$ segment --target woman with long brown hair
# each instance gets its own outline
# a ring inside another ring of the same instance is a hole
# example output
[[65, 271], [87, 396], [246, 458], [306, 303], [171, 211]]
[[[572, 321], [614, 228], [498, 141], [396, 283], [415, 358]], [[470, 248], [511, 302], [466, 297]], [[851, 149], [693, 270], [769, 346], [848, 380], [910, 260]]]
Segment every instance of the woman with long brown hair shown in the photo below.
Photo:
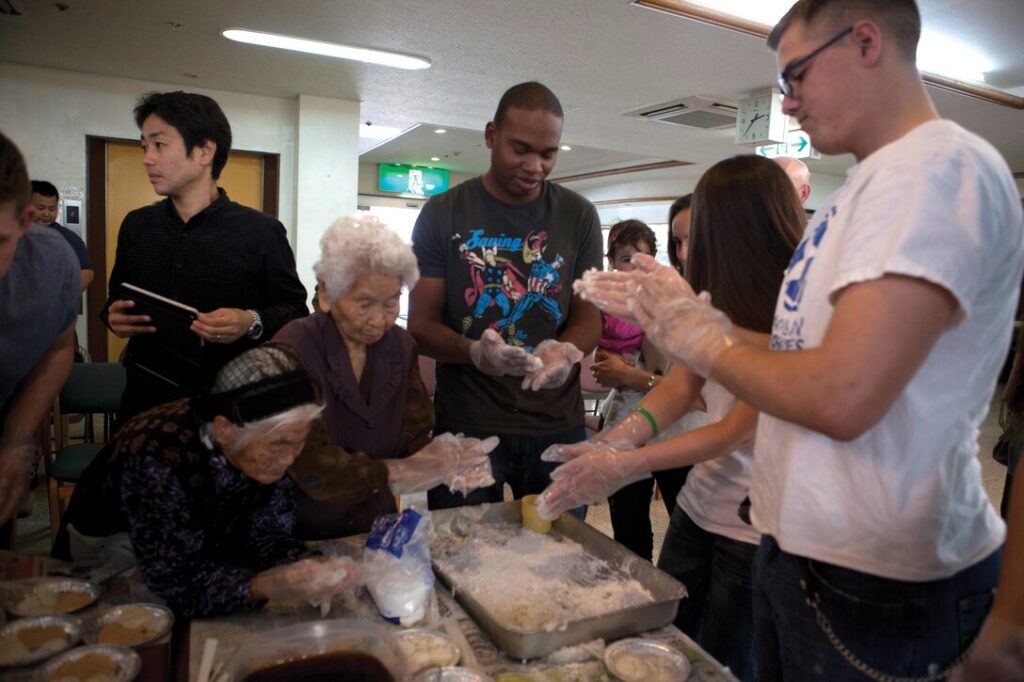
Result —
[[[686, 584], [690, 597], [681, 604], [676, 623], [741, 678], [752, 672], [753, 631], [751, 584], [753, 558], [761, 536], [737, 514], [749, 490], [757, 412], [715, 383], [678, 364], [624, 422], [598, 442], [551, 448], [543, 457], [568, 462], [552, 473], [553, 484], [542, 494], [538, 509], [546, 517], [601, 497], [656, 470], [695, 465], [678, 499], [657, 565]], [[805, 218], [793, 185], [776, 163], [758, 156], [737, 156], [715, 164], [701, 178], [694, 193], [686, 278], [694, 290], [708, 292], [717, 306], [732, 321], [734, 332], [751, 342], [768, 344], [777, 293], [789, 260], [803, 233]], [[631, 272], [592, 273], [576, 284], [577, 291], [603, 309], [620, 316], [630, 315], [622, 291], [639, 286], [646, 296], [679, 284], [676, 272], [638, 257], [640, 268]], [[664, 427], [687, 412], [699, 395], [707, 405], [708, 425], [663, 442], [643, 446]]]

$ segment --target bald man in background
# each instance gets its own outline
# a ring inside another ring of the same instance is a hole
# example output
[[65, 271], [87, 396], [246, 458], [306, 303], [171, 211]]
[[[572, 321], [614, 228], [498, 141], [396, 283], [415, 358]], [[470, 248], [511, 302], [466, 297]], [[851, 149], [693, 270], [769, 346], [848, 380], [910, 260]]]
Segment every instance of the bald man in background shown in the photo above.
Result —
[[806, 164], [796, 158], [788, 157], [776, 157], [774, 160], [780, 165], [787, 174], [794, 185], [799, 196], [801, 204], [805, 204], [811, 193], [810, 172]]

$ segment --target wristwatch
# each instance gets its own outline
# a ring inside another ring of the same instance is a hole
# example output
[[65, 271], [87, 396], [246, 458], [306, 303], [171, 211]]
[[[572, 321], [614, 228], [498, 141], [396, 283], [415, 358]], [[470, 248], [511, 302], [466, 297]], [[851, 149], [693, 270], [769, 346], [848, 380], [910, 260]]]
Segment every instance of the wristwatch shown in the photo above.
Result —
[[264, 328], [260, 315], [256, 310], [247, 310], [253, 315], [253, 321], [246, 334], [247, 337], [254, 340], [258, 339], [262, 336]]

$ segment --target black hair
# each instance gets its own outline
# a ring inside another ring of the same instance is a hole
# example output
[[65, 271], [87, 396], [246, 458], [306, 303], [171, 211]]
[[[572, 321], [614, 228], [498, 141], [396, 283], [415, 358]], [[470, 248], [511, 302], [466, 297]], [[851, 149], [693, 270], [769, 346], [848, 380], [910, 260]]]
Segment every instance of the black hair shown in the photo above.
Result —
[[151, 93], [140, 99], [134, 110], [135, 123], [140, 129], [147, 118], [154, 114], [176, 129], [182, 136], [187, 153], [191, 155], [195, 147], [201, 145], [208, 140], [214, 143], [216, 147], [211, 170], [213, 179], [218, 179], [228, 157], [232, 141], [230, 124], [217, 102], [209, 97], [195, 93], [187, 93], [182, 90], [164, 93]]
[[608, 251], [605, 256], [612, 260], [617, 249], [626, 246], [631, 246], [635, 247], [642, 242], [647, 245], [652, 256], [657, 252], [657, 241], [655, 233], [646, 223], [635, 219], [628, 219], [615, 224], [610, 228], [608, 236]]
[[42, 180], [31, 180], [31, 190], [33, 194], [38, 194], [44, 197], [54, 197], [59, 198], [59, 193], [55, 185], [48, 181]]
[[518, 84], [510, 88], [505, 92], [500, 100], [493, 119], [494, 125], [500, 127], [509, 108], [517, 108], [527, 111], [543, 110], [552, 113], [560, 119], [564, 118], [562, 107], [556, 95], [546, 86], [538, 82], [533, 81]]

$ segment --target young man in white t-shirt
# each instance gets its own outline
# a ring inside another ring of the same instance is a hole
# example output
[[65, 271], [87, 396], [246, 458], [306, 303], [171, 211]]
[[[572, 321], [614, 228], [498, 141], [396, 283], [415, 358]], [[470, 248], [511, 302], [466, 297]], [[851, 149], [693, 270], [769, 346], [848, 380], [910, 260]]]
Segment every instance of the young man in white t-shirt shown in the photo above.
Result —
[[633, 299], [637, 319], [659, 347], [760, 410], [751, 495], [754, 526], [764, 534], [755, 568], [755, 621], [759, 675], [763, 680], [836, 680], [939, 675], [961, 659], [990, 607], [1005, 530], [982, 489], [977, 453], [978, 426], [985, 416], [1008, 347], [1024, 261], [1024, 228], [1016, 189], [1006, 163], [988, 143], [938, 115], [914, 64], [921, 17], [913, 0], [799, 0], [774, 29], [768, 43], [777, 53], [785, 111], [796, 118], [823, 154], [853, 153], [857, 160], [846, 181], [817, 211], [787, 269], [776, 310], [770, 351], [733, 338], [726, 317], [678, 283], [671, 291], [646, 274], [652, 287]]

